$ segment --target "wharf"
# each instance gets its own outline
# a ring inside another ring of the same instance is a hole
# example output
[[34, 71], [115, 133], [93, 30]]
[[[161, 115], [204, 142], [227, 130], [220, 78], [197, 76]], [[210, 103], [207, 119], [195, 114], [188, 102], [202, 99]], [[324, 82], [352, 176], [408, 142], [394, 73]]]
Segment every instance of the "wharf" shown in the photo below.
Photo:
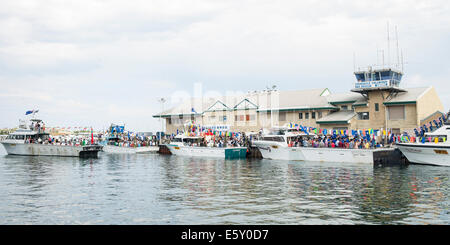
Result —
[[158, 146], [159, 148], [158, 152], [159, 154], [168, 155], [172, 155], [172, 154], [169, 149], [166, 145], [160, 145]]
[[[399, 149], [395, 148], [384, 148], [373, 150], [373, 165], [376, 166], [381, 166], [379, 165], [385, 166], [404, 165], [409, 163]], [[254, 146], [248, 147], [247, 158], [252, 159], [263, 159], [262, 155], [258, 148]], [[160, 144], [158, 154], [171, 155], [170, 150], [165, 145], [161, 145]]]
[[409, 163], [406, 158], [401, 152], [400, 150], [395, 147], [393, 148], [387, 148], [378, 150], [373, 152], [374, 165], [385, 165], [383, 166], [390, 165], [402, 165], [409, 164]]

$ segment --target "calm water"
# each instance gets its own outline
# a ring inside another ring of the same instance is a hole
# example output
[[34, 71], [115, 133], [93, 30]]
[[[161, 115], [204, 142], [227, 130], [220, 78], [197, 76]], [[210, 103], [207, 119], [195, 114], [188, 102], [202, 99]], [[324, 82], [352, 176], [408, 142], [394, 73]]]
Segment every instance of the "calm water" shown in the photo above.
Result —
[[154, 155], [102, 155], [97, 159], [5, 156], [3, 147], [0, 151], [0, 224], [149, 224], [153, 225], [176, 224], [343, 224], [450, 224], [449, 203], [450, 192], [449, 185], [450, 168], [429, 166], [411, 165], [407, 167], [376, 167], [353, 164], [291, 162], [284, 161], [258, 160], [225, 161], [225, 160]]

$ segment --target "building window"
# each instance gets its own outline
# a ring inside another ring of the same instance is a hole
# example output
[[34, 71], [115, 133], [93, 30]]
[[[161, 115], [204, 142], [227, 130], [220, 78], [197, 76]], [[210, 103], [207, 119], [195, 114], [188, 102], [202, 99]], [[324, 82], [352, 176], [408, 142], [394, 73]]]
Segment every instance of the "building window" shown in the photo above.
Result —
[[221, 120], [222, 122], [226, 122], [227, 120], [227, 116], [222, 116]]
[[303, 113], [301, 111], [299, 114], [299, 119], [303, 119]]
[[322, 118], [322, 112], [320, 110], [318, 113], [318, 117], [319, 119]]
[[369, 120], [369, 112], [358, 112], [358, 119], [361, 120]]
[[284, 112], [280, 112], [279, 115], [279, 121], [286, 121], [286, 113]]
[[309, 113], [307, 112], [305, 112], [305, 119], [309, 119]]
[[403, 106], [389, 106], [388, 109], [388, 116], [389, 120], [404, 120], [405, 118], [405, 107]]
[[348, 106], [346, 105], [340, 107], [342, 108], [340, 109], [344, 110], [348, 110]]
[[400, 134], [400, 128], [392, 128], [391, 131], [393, 134]]
[[316, 114], [317, 113], [313, 112], [311, 114], [312, 119], [315, 119], [316, 118]]
[[235, 117], [235, 121], [244, 121], [246, 119], [245, 116], [246, 115], [236, 115]]
[[375, 103], [375, 111], [379, 111], [379, 104], [377, 103]]

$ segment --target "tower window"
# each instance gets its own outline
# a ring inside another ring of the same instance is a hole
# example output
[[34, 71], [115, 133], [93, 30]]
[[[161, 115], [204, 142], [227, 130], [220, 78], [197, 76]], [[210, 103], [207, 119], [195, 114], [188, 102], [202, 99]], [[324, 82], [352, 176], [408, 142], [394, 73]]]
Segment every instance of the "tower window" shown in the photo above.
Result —
[[361, 120], [369, 120], [369, 112], [358, 112], [358, 119]]

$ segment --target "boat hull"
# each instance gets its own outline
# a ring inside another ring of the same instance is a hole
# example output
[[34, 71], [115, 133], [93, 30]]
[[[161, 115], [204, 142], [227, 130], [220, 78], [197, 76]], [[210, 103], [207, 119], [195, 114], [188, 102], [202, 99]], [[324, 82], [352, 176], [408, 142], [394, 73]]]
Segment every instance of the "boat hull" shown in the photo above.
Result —
[[167, 147], [173, 155], [185, 156], [194, 157], [210, 157], [230, 159], [241, 158], [245, 158], [246, 156], [247, 148], [243, 147], [224, 148], [214, 147], [206, 147], [184, 146], [174, 145], [168, 144]]
[[103, 147], [103, 151], [107, 153], [118, 154], [130, 154], [149, 153], [155, 153], [158, 151], [158, 147], [156, 146], [135, 147], [125, 147], [117, 146], [107, 145]]
[[5, 149], [8, 155], [13, 155], [36, 156], [53, 156], [76, 157], [97, 157], [97, 153], [102, 149], [102, 146], [77, 146], [57, 145], [35, 144], [11, 143], [1, 142]]
[[263, 158], [277, 160], [305, 161], [324, 162], [351, 163], [374, 163], [373, 153], [376, 149], [352, 149], [330, 148], [297, 147], [288, 147], [279, 142], [258, 141], [252, 142], [260, 151]]
[[262, 157], [266, 159], [281, 160], [304, 161], [305, 161], [305, 157], [303, 153], [299, 147], [286, 147], [276, 142], [258, 141], [260, 142], [254, 142], [254, 145], [258, 148], [261, 153]]
[[396, 146], [408, 160], [409, 162], [418, 164], [422, 164], [442, 166], [450, 166], [450, 145], [444, 146], [446, 145], [438, 145], [430, 143], [430, 144], [406, 143], [400, 143], [396, 145]]
[[305, 161], [331, 162], [342, 163], [366, 163], [373, 164], [374, 162], [373, 154], [375, 150], [365, 149], [352, 149], [330, 148], [313, 148], [305, 147], [300, 149], [305, 157]]

